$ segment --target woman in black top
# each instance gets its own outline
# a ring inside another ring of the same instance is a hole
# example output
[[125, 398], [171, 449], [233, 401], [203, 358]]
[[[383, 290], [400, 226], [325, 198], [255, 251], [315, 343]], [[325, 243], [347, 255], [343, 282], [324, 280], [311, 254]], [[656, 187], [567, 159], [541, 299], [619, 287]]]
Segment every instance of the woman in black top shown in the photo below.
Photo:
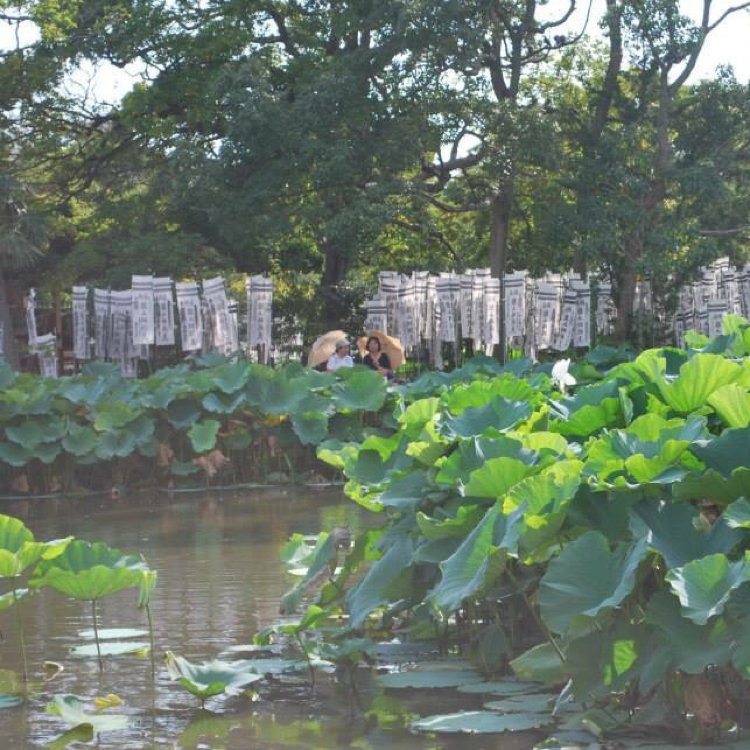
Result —
[[381, 351], [380, 341], [377, 336], [370, 336], [367, 341], [366, 346], [367, 352], [363, 359], [363, 364], [378, 372], [385, 377], [389, 379], [393, 379], [393, 373], [391, 363], [387, 354]]

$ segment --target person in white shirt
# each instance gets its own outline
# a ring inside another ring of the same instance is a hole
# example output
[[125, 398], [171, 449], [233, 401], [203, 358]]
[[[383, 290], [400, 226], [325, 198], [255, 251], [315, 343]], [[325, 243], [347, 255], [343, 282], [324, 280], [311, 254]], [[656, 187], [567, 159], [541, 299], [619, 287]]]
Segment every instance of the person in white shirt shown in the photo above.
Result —
[[328, 360], [326, 368], [328, 372], [336, 372], [339, 368], [353, 367], [354, 363], [350, 353], [350, 344], [345, 338], [337, 341], [334, 354]]

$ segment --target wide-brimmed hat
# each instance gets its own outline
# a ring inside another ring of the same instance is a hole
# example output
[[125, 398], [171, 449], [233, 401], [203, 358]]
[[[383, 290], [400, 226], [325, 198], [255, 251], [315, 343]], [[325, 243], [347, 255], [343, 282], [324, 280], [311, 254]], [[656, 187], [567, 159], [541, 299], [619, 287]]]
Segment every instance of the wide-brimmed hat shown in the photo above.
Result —
[[349, 344], [346, 333], [340, 330], [334, 330], [326, 333], [321, 336], [313, 343], [308, 356], [308, 366], [315, 367], [327, 361], [337, 348], [342, 342], [348, 346]]
[[367, 341], [372, 337], [376, 338], [380, 344], [380, 351], [388, 355], [393, 371], [401, 366], [406, 360], [401, 342], [397, 337], [392, 337], [387, 335], [381, 331], [371, 330], [366, 335], [359, 338], [357, 344], [360, 354], [363, 358], [367, 352]]

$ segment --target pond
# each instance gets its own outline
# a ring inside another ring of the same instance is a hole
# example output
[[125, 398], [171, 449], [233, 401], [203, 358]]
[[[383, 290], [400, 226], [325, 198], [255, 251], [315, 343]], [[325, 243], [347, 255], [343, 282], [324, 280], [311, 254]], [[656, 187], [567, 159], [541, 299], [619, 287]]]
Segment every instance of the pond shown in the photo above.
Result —
[[[133, 728], [102, 734], [90, 744], [98, 748], [261, 748], [414, 748], [529, 750], [540, 735], [494, 735], [475, 738], [439, 739], [414, 735], [404, 728], [410, 715], [427, 715], [482, 707], [480, 696], [462, 695], [452, 690], [384, 691], [376, 686], [368, 669], [359, 670], [357, 693], [330, 675], [322, 675], [312, 691], [307, 680], [262, 683], [255, 700], [246, 695], [210, 699], [203, 710], [195, 699], [172, 682], [160, 661], [154, 684], [147, 656], [109, 658], [101, 675], [95, 659], [73, 658], [69, 649], [84, 642], [80, 633], [91, 628], [90, 608], [47, 589], [24, 605], [28, 656], [37, 676], [43, 661], [59, 662], [65, 669], [21, 707], [0, 710], [0, 745], [8, 750], [48, 746], [66, 733], [66, 725], [45, 710], [55, 694], [71, 693], [89, 701], [113, 693], [124, 701], [121, 711], [135, 715]], [[143, 553], [160, 578], [152, 604], [158, 657], [168, 649], [196, 662], [211, 659], [232, 646], [249, 643], [254, 633], [278, 619], [279, 597], [294, 584], [278, 561], [281, 547], [293, 532], [312, 534], [338, 526], [350, 526], [355, 533], [364, 523], [358, 507], [337, 493], [293, 489], [233, 494], [142, 495], [98, 502], [68, 499], [7, 506], [0, 511], [22, 518], [40, 540], [75, 534], [76, 538], [102, 541], [126, 551]], [[132, 590], [100, 601], [100, 628], [145, 628], [145, 617], [135, 606]], [[0, 670], [20, 670], [12, 613], [4, 612], [1, 621]]]

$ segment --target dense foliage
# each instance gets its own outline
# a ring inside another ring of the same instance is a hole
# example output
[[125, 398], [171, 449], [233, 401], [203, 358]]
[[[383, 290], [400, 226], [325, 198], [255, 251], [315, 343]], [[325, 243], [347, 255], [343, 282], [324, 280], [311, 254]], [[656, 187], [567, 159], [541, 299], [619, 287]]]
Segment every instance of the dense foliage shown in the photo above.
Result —
[[[135, 0], [0, 3], [8, 40], [0, 58], [3, 136], [0, 142], [0, 190], [9, 198], [0, 220], [0, 273], [24, 285], [42, 279], [45, 292], [62, 292], [77, 282], [127, 287], [132, 272], [204, 276], [218, 272], [272, 272], [280, 314], [308, 334], [341, 326], [350, 316], [380, 268], [447, 270], [491, 264], [494, 269], [605, 271], [615, 284], [622, 336], [626, 336], [637, 275], [651, 274], [659, 299], [670, 300], [669, 273], [679, 282], [712, 256], [744, 254], [750, 202], [747, 186], [748, 86], [725, 68], [712, 81], [693, 81], [703, 46], [719, 23], [731, 23], [745, 3], [723, 9], [703, 0], [703, 16], [690, 19], [679, 0], [608, 0], [601, 16], [599, 39], [571, 32], [569, 0], [542, 3], [511, 0], [414, 1], [210, 0], [200, 3]], [[131, 70], [137, 81], [122, 95], [88, 88], [85, 71], [98, 64], [103, 71]], [[8, 263], [36, 249], [46, 252], [32, 278]]]
[[0, 370], [0, 487], [6, 491], [37, 492], [86, 489], [108, 490], [117, 485], [142, 486], [207, 483], [216, 477], [225, 484], [300, 480], [318, 465], [309, 447], [332, 435], [351, 440], [360, 433], [364, 412], [379, 410], [387, 393], [383, 378], [369, 368], [359, 367], [335, 376], [290, 365], [278, 369], [208, 356], [192, 369], [187, 365], [163, 369], [145, 380], [124, 380], [116, 366], [99, 362], [87, 365], [79, 375], [58, 380], [14, 373], [6, 364]]
[[432, 373], [397, 389], [390, 431], [378, 430], [358, 442], [326, 441], [318, 448], [320, 458], [345, 471], [347, 496], [383, 519], [358, 537], [342, 559], [339, 542], [323, 535], [312, 552], [298, 537], [291, 541], [284, 558], [309, 567], [307, 577], [283, 600], [284, 609], [294, 608], [324, 580], [313, 602], [321, 622], [327, 614], [346, 613], [346, 625], [331, 637], [344, 644], [361, 635], [440, 639], [465, 649], [485, 672], [503, 672], [509, 664], [521, 678], [562, 685], [588, 708], [614, 703], [613, 716], [679, 726], [688, 713], [698, 727], [748, 721], [750, 549], [750, 327], [739, 318], [727, 325], [727, 334], [709, 342], [693, 337], [694, 350], [654, 349], [612, 367], [614, 351], [597, 351], [592, 358], [605, 373], [598, 377], [591, 361], [578, 370], [593, 381], [560, 394], [549, 376], [517, 361], [514, 373], [490, 363], [477, 363], [450, 374]]

